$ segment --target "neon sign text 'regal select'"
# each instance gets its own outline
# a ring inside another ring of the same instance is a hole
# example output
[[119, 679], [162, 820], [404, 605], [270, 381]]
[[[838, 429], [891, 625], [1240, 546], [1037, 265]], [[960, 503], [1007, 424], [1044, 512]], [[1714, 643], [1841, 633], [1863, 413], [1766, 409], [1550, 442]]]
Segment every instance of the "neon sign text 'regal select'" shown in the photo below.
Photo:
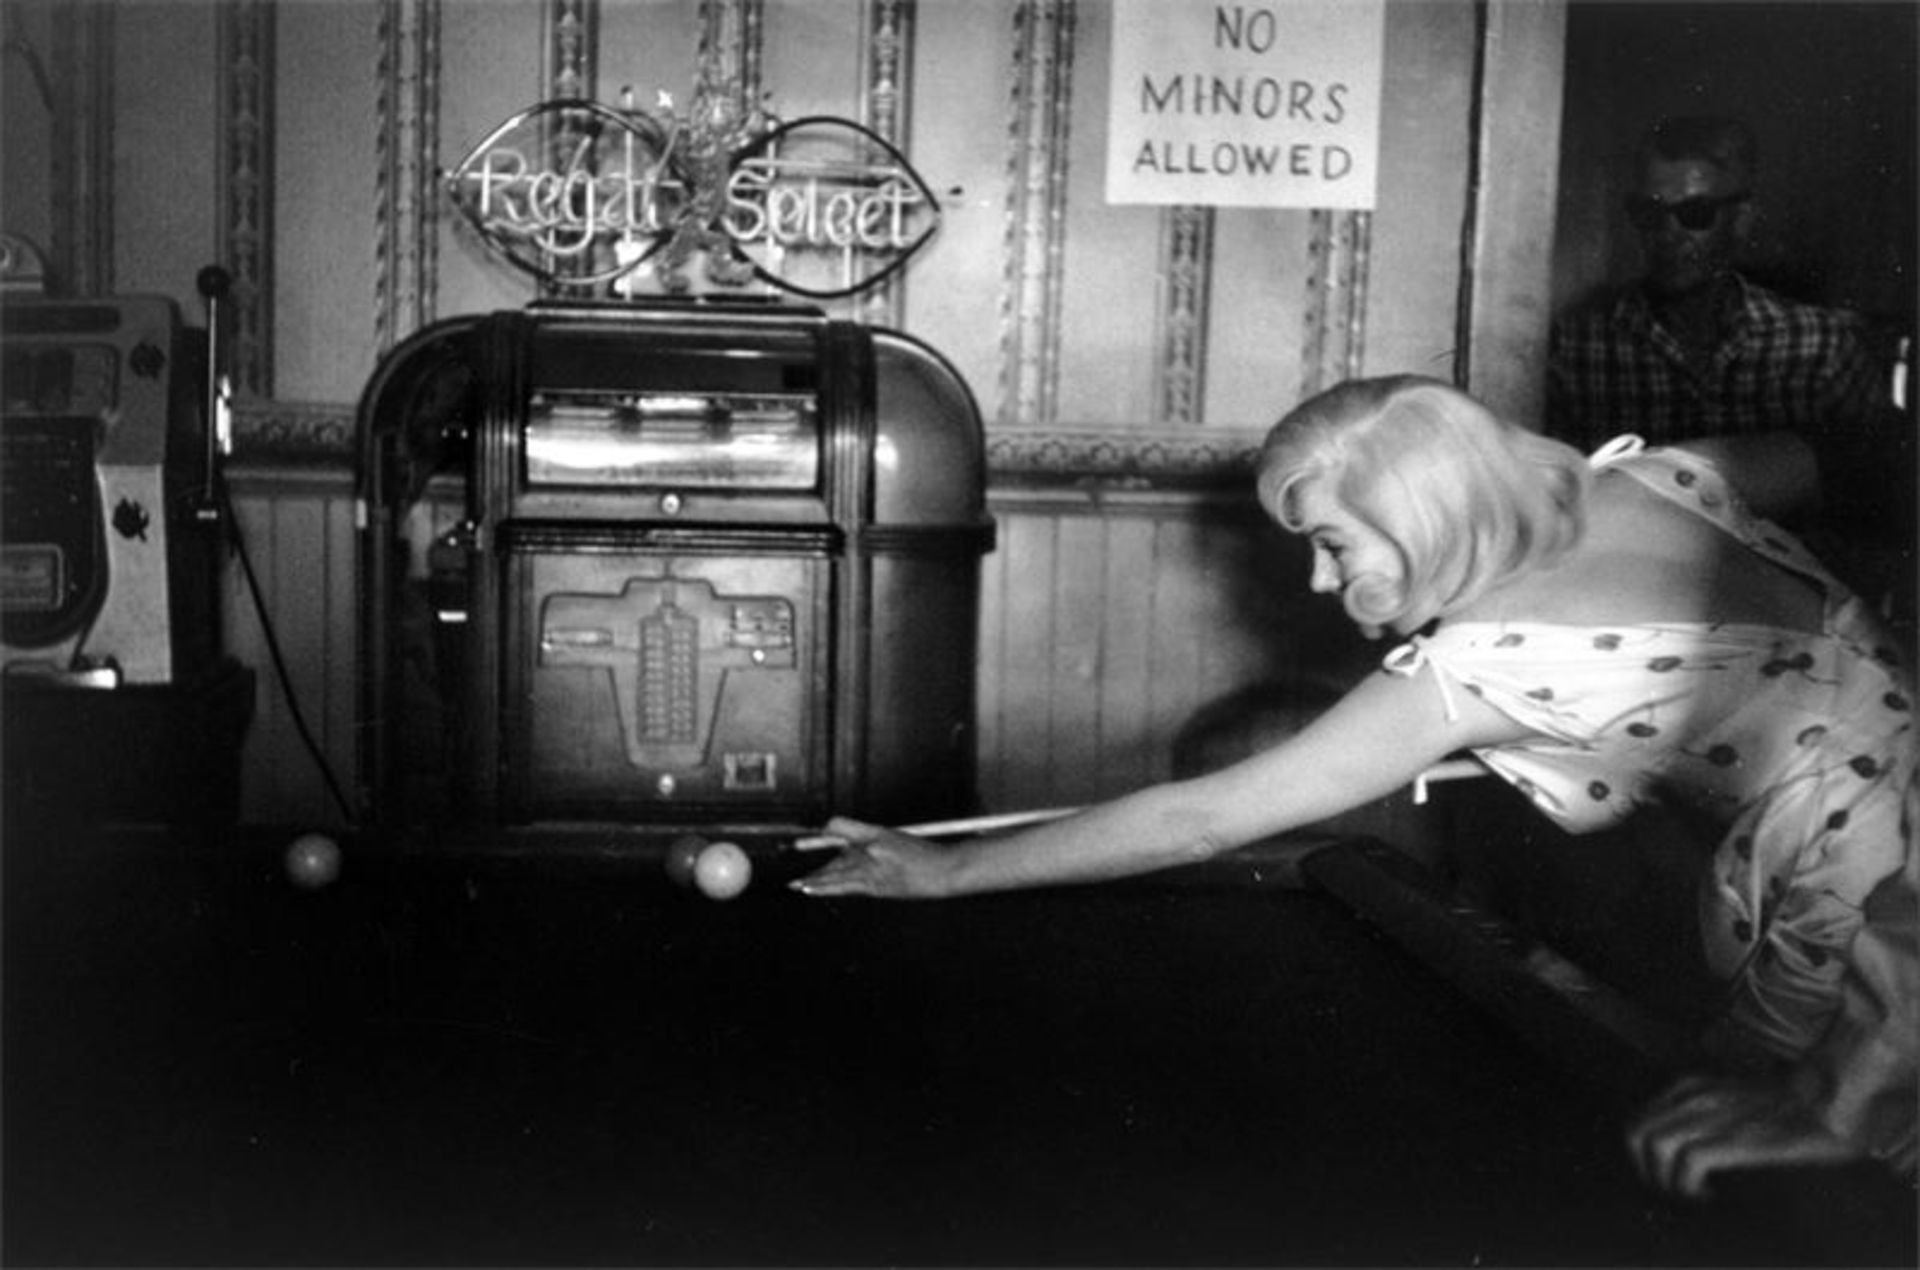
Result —
[[494, 250], [546, 280], [576, 285], [604, 283], [634, 270], [656, 252], [696, 235], [706, 250], [719, 243], [746, 275], [798, 293], [819, 296], [849, 294], [875, 284], [903, 264], [937, 228], [938, 201], [901, 155], [875, 135], [850, 121], [817, 116], [772, 128], [717, 163], [693, 161], [676, 147], [680, 139], [640, 112], [617, 112], [590, 102], [554, 102], [525, 111], [496, 130], [445, 178], [449, 196]]

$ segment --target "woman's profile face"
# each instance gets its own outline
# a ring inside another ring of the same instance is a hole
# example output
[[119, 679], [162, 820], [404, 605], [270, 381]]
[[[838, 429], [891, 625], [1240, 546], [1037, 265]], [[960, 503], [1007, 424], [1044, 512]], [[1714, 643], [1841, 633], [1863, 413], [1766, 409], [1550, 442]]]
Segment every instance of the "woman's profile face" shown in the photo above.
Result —
[[1330, 480], [1321, 478], [1306, 480], [1293, 491], [1295, 521], [1312, 548], [1311, 590], [1339, 595], [1346, 610], [1370, 635], [1379, 633], [1384, 617], [1402, 607], [1407, 582], [1403, 557], [1392, 541], [1349, 511], [1334, 497]]

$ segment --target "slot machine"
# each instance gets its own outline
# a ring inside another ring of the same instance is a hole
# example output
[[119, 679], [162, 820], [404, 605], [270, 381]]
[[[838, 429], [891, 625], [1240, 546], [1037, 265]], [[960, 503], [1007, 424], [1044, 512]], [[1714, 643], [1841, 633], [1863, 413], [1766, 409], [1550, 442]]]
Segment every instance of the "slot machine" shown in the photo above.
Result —
[[175, 302], [159, 296], [64, 298], [7, 293], [0, 305], [0, 666], [3, 670], [6, 816], [9, 826], [75, 817], [113, 823], [229, 825], [239, 816], [239, 754], [253, 706], [253, 673], [221, 653], [220, 570], [225, 539], [215, 495], [209, 404], [199, 394], [215, 354], [185, 328]]
[[964, 381], [939, 354], [909, 337], [781, 304], [702, 300], [629, 306], [555, 305], [444, 320], [397, 347], [374, 373], [360, 404], [363, 613], [362, 791], [375, 825], [398, 830], [450, 822], [485, 828], [595, 826], [808, 826], [835, 811], [895, 820], [966, 813], [974, 798], [974, 702], [980, 560], [994, 538], [984, 507], [984, 449], [978, 410]]
[[0, 394], [4, 399], [0, 423], [0, 656], [10, 681], [164, 685], [188, 681], [211, 667], [218, 639], [217, 591], [218, 539], [199, 519], [206, 493], [206, 432], [197, 392], [205, 352], [189, 339], [176, 304], [158, 295], [71, 299], [8, 295], [0, 298]]

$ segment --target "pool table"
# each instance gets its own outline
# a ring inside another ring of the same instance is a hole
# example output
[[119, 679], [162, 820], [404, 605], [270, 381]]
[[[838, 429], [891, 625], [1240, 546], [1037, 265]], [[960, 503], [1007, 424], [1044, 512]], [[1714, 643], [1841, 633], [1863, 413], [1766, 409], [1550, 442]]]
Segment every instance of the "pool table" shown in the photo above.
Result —
[[[1913, 1261], [1911, 1213], [1844, 1170], [1794, 1182], [1812, 1221], [1771, 1199], [1679, 1203], [1638, 1185], [1619, 1142], [1623, 1099], [1645, 1076], [1563, 1017], [1517, 1028], [1500, 948], [1420, 900], [1370, 843], [1280, 843], [1139, 881], [923, 905], [803, 898], [779, 885], [806, 864], [775, 841], [753, 841], [755, 885], [724, 904], [668, 883], [655, 850], [397, 851], [351, 840], [339, 880], [314, 890], [291, 885], [280, 867], [286, 831], [181, 832], [12, 824], [5, 846], [4, 1257], [8, 1264], [742, 1265], [747, 1264], [1794, 1265]], [[1620, 1075], [1590, 1080], [1555, 1049]]]

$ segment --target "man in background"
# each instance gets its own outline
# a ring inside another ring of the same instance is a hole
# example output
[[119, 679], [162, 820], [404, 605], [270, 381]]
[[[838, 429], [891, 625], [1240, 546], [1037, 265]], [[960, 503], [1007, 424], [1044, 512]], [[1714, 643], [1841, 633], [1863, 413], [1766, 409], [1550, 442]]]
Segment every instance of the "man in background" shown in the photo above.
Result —
[[1775, 487], [1746, 491], [1776, 517], [1803, 522], [1819, 507], [1818, 525], [1852, 539], [1860, 528], [1905, 542], [1912, 534], [1913, 479], [1910, 423], [1892, 403], [1890, 371], [1871, 354], [1864, 322], [1851, 312], [1789, 300], [1743, 276], [1734, 266], [1754, 218], [1755, 141], [1747, 125], [1732, 118], [1682, 117], [1663, 120], [1650, 129], [1636, 151], [1633, 182], [1625, 210], [1641, 244], [1645, 272], [1633, 286], [1556, 324], [1550, 341], [1547, 431], [1590, 452], [1615, 435], [1635, 432], [1654, 445], [1712, 437], [1744, 451], [1745, 466], [1763, 471]]

